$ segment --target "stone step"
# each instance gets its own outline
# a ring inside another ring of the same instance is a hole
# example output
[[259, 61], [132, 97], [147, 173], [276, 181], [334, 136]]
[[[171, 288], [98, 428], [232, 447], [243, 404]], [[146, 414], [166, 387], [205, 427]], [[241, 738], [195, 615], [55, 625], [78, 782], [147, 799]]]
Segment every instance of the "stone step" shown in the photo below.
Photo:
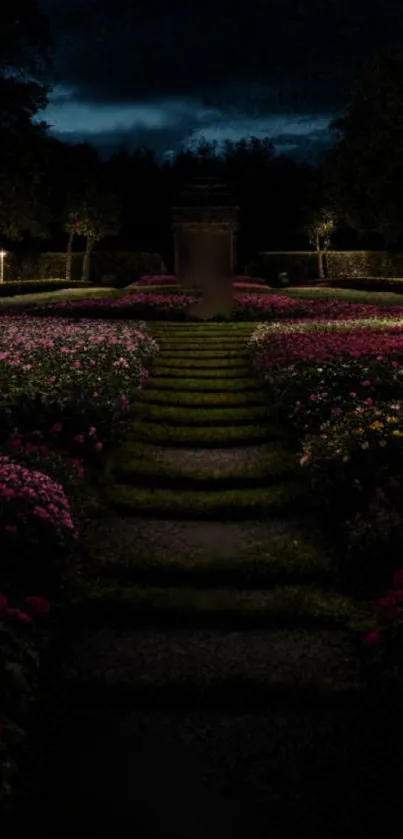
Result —
[[228, 447], [241, 445], [245, 446], [277, 440], [285, 439], [285, 433], [282, 434], [278, 427], [267, 423], [242, 424], [230, 426], [210, 426], [200, 427], [184, 426], [178, 427], [142, 421], [137, 419], [127, 426], [132, 440], [145, 442], [160, 446], [170, 447], [174, 446], [181, 447]]
[[151, 405], [140, 400], [131, 408], [130, 415], [146, 422], [163, 423], [176, 426], [195, 426], [224, 425], [233, 426], [237, 424], [252, 424], [256, 422], [270, 421], [272, 417], [272, 412], [267, 404], [253, 407], [249, 406], [237, 408], [232, 407], [210, 407], [198, 406], [194, 407]]
[[228, 392], [220, 393], [217, 391], [193, 394], [192, 392], [181, 392], [178, 390], [169, 391], [156, 389], [149, 384], [140, 392], [138, 399], [143, 403], [158, 405], [185, 406], [194, 407], [198, 405], [201, 407], [244, 407], [248, 406], [252, 407], [268, 404], [268, 397], [266, 391], [252, 391]]
[[247, 378], [231, 378], [227, 377], [213, 378], [212, 376], [203, 378], [191, 376], [158, 376], [153, 369], [153, 374], [149, 381], [149, 385], [154, 389], [163, 390], [163, 389], [194, 392], [217, 392], [224, 391], [228, 392], [255, 391], [261, 392], [262, 388], [262, 384], [257, 379]]
[[130, 581], [134, 584], [148, 584], [156, 586], [185, 586], [216, 587], [268, 588], [278, 585], [324, 581], [338, 585], [337, 564], [311, 521], [279, 518], [260, 521], [219, 521], [154, 520], [150, 528], [150, 519], [110, 516], [99, 521], [92, 521], [87, 525], [81, 558], [85, 551], [87, 575]]
[[211, 378], [216, 379], [227, 379], [235, 383], [240, 380], [243, 381], [249, 381], [252, 375], [250, 365], [244, 362], [240, 365], [217, 363], [210, 369], [203, 365], [201, 367], [185, 361], [180, 365], [170, 363], [159, 357], [156, 362], [152, 364], [150, 381], [153, 383], [154, 379], [159, 379], [165, 377], [182, 379], [183, 376], [191, 376], [196, 379], [205, 379], [209, 381]]
[[300, 467], [296, 453], [280, 448], [278, 444], [232, 449], [183, 449], [175, 450], [146, 446], [144, 450], [140, 444], [126, 442], [110, 458], [107, 469], [107, 476], [113, 475], [116, 482], [177, 488], [201, 489], [212, 488], [241, 488], [253, 485], [267, 485], [276, 480], [300, 476]]
[[212, 340], [211, 338], [206, 338], [202, 341], [196, 341], [192, 339], [181, 339], [171, 340], [158, 338], [157, 342], [162, 352], [169, 352], [177, 354], [186, 353], [198, 356], [207, 357], [215, 355], [220, 356], [225, 356], [233, 354], [247, 353], [247, 340], [243, 337], [238, 339], [233, 338]]
[[148, 515], [152, 517], [211, 519], [225, 517], [234, 517], [246, 519], [254, 517], [280, 515], [293, 508], [297, 503], [299, 510], [308, 508], [310, 492], [308, 488], [295, 480], [290, 480], [282, 484], [275, 484], [269, 487], [227, 490], [183, 490], [134, 487], [123, 484], [117, 484], [106, 490], [106, 498], [111, 509], [130, 515]]
[[205, 322], [201, 323], [195, 322], [190, 323], [185, 321], [181, 322], [165, 321], [154, 321], [148, 324], [151, 332], [159, 334], [192, 334], [197, 335], [207, 333], [212, 335], [233, 334], [242, 333], [246, 331], [252, 331], [259, 325], [259, 321], [239, 321]]
[[131, 703], [157, 694], [160, 703], [169, 693], [202, 695], [215, 694], [222, 700], [237, 691], [255, 701], [264, 702], [279, 693], [317, 692], [326, 693], [362, 690], [358, 663], [347, 634], [341, 630], [288, 630], [284, 629], [233, 631], [202, 629], [155, 629], [119, 630], [88, 627], [78, 639], [71, 642], [63, 668], [65, 686], [95, 693], [107, 690], [125, 695]]
[[183, 353], [173, 354], [170, 352], [161, 352], [155, 359], [153, 364], [173, 367], [177, 367], [181, 369], [194, 368], [211, 369], [233, 369], [242, 368], [250, 373], [250, 365], [247, 358], [241, 357], [239, 351], [231, 354], [222, 353], [220, 356], [218, 353], [209, 353], [209, 357], [196, 353]]
[[116, 556], [117, 560], [124, 562], [126, 557], [132, 556], [134, 550], [139, 557], [147, 558], [154, 557], [161, 561], [171, 562], [173, 558], [191, 564], [195, 562], [214, 562], [229, 561], [232, 557], [234, 562], [246, 552], [248, 556], [255, 557], [266, 550], [273, 553], [272, 540], [288, 540], [300, 542], [312, 537], [318, 542], [317, 522], [311, 518], [302, 516], [289, 518], [230, 520], [177, 520], [158, 518], [151, 525], [148, 517], [135, 516], [125, 517], [109, 515], [88, 523], [86, 530], [91, 549], [97, 546], [97, 562], [103, 563], [103, 557], [109, 562], [108, 556]]

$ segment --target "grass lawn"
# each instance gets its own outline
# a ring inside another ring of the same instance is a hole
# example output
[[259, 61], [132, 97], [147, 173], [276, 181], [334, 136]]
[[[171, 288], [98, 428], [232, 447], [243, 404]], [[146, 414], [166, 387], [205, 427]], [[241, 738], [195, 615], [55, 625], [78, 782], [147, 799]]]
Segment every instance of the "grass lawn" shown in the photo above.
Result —
[[12, 297], [0, 297], [0, 307], [18, 307], [27, 304], [36, 304], [44, 302], [48, 303], [90, 298], [95, 297], [112, 297], [119, 296], [120, 292], [114, 289], [89, 287], [89, 288], [58, 290], [47, 292], [46, 291], [20, 295], [16, 295]]

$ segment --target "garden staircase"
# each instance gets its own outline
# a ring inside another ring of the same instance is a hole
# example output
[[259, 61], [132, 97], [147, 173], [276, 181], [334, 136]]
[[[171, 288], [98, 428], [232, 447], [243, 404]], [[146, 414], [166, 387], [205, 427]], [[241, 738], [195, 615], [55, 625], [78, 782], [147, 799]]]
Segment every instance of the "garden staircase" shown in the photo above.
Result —
[[[87, 536], [81, 584], [66, 612], [71, 631], [66, 650], [61, 652], [62, 673], [45, 710], [47, 740], [41, 727], [37, 753], [46, 755], [44, 782], [34, 768], [38, 789], [25, 808], [31, 821], [53, 807], [58, 835], [203, 838], [210, 832], [225, 838], [250, 834], [253, 813], [252, 835], [282, 835], [286, 829], [294, 835], [339, 835], [358, 802], [354, 770], [357, 755], [363, 758], [355, 773], [362, 779], [368, 730], [360, 733], [362, 687], [345, 630], [347, 625], [365, 619], [357, 605], [338, 591], [331, 560], [309, 515], [309, 497], [296, 456], [282, 430], [273, 425], [260, 382], [254, 378], [245, 349], [252, 324], [153, 324], [152, 333], [162, 350], [152, 365], [151, 376], [132, 411], [128, 440], [112, 455], [108, 467], [108, 514], [92, 523]], [[333, 810], [333, 777], [345, 778], [355, 797]], [[336, 833], [328, 832], [330, 812]]]
[[[151, 331], [161, 350], [153, 362], [150, 377], [132, 411], [128, 440], [112, 455], [108, 467], [109, 518], [92, 523], [89, 564], [76, 605], [77, 619], [94, 624], [72, 650], [68, 680], [81, 688], [146, 695], [160, 702], [163, 691], [199, 696], [210, 692], [219, 702], [233, 693], [234, 682], [242, 685], [242, 694], [255, 704], [273, 693], [359, 691], [361, 687], [343, 628], [351, 621], [362, 617], [351, 599], [339, 593], [330, 562], [309, 516], [309, 493], [296, 455], [282, 430], [273, 425], [267, 399], [260, 382], [254, 377], [245, 346], [254, 324], [233, 323], [153, 324]], [[113, 676], [108, 670], [107, 661], [115, 661]]]

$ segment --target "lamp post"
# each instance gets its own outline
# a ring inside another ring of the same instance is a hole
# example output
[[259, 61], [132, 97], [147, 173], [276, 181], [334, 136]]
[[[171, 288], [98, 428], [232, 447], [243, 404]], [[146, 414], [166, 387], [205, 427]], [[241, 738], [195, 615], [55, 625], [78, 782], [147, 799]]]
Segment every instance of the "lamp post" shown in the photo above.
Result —
[[6, 256], [6, 252], [2, 250], [0, 252], [0, 283], [4, 283], [4, 257]]

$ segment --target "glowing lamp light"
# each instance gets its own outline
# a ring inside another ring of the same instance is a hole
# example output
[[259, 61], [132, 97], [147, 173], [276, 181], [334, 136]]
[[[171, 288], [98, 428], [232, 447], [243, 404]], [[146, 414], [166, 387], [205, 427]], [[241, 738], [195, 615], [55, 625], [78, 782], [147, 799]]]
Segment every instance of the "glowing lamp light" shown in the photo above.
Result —
[[6, 251], [1, 250], [0, 253], [0, 283], [4, 283], [4, 259], [6, 255]]

